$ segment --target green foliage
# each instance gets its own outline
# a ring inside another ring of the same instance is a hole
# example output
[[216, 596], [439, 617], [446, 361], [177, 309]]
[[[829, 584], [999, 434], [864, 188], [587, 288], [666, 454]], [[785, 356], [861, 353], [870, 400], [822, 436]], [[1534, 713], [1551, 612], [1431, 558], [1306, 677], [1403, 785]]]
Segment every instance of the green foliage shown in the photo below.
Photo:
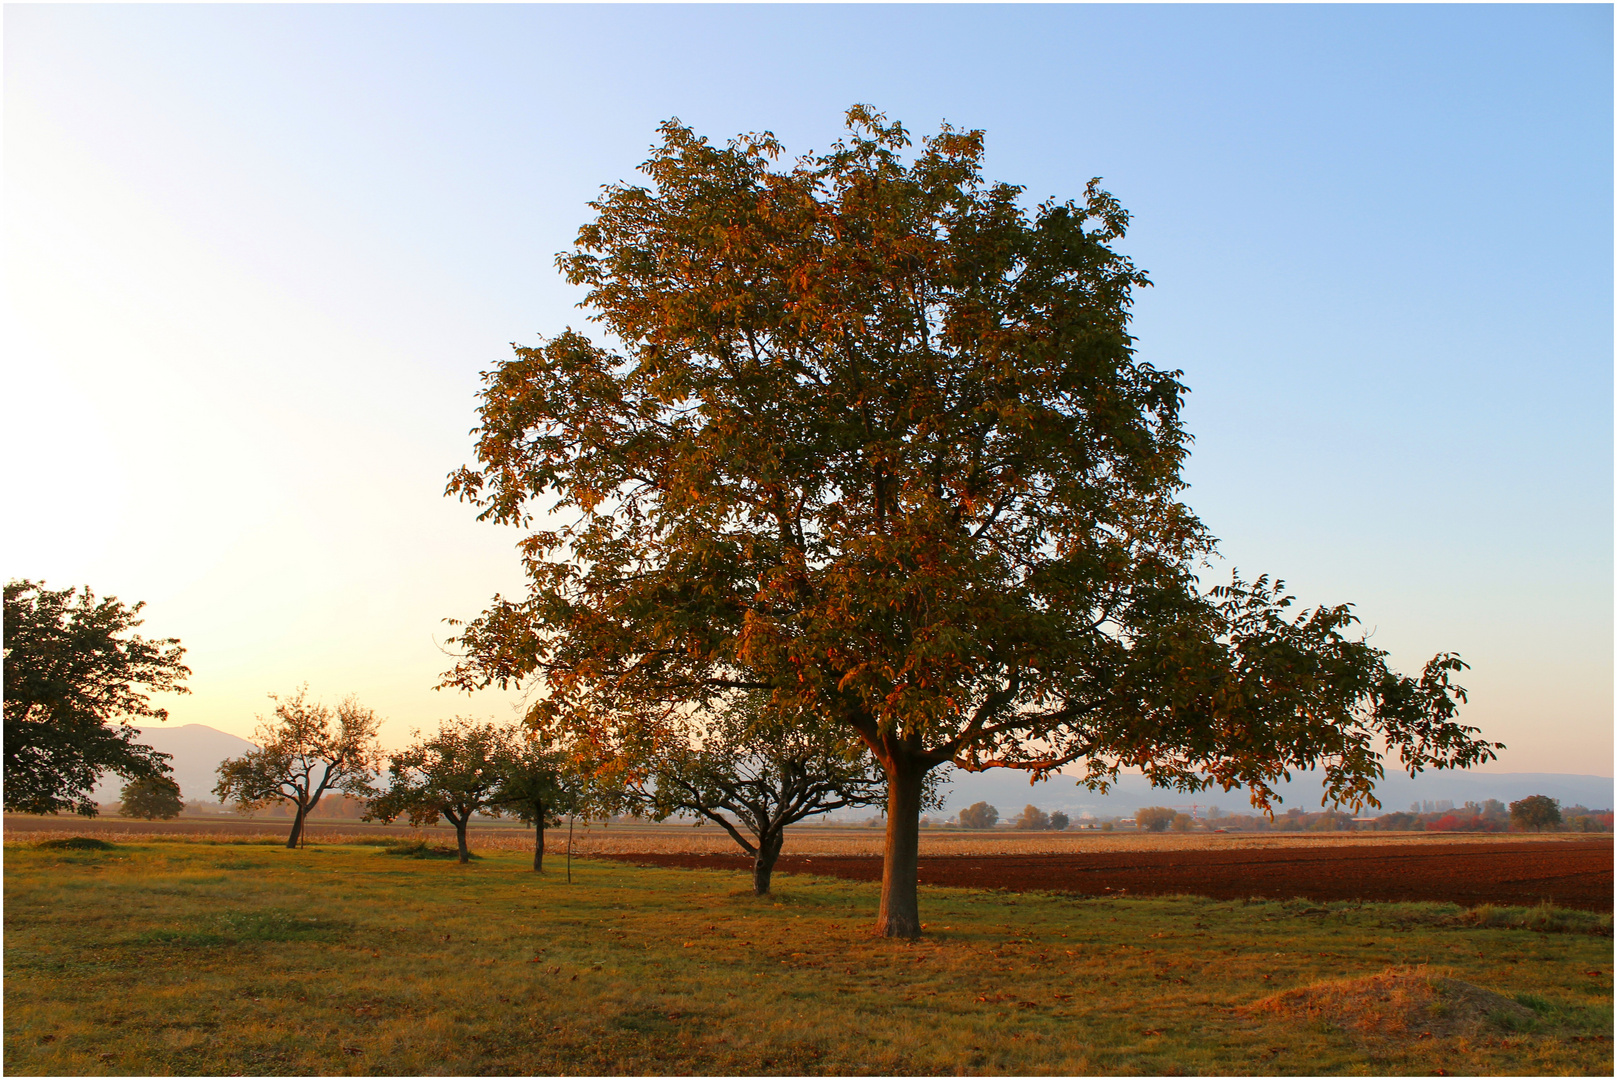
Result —
[[1558, 800], [1542, 795], [1532, 795], [1509, 804], [1509, 812], [1512, 825], [1517, 828], [1538, 831], [1561, 824], [1562, 819]]
[[91, 817], [99, 811], [89, 794], [103, 771], [131, 780], [160, 778], [169, 772], [168, 756], [135, 741], [137, 733], [127, 722], [134, 717], [165, 721], [168, 711], [151, 706], [147, 692], [187, 693], [183, 682], [191, 672], [180, 662], [184, 652], [177, 639], [147, 639], [130, 632], [142, 622], [137, 616], [144, 604], [125, 605], [112, 596], [98, 601], [90, 589], [48, 590], [40, 583], [15, 579], [4, 585], [4, 807], [7, 812], [52, 813], [68, 810]]
[[1070, 826], [1070, 819], [1068, 815], [1061, 811], [1054, 811], [1049, 816], [1048, 828], [1053, 831], [1064, 831]]
[[178, 817], [185, 807], [178, 784], [168, 777], [137, 779], [123, 786], [120, 793], [121, 813], [127, 816], [153, 820], [157, 819], [168, 820]]
[[1169, 807], [1143, 807], [1136, 811], [1135, 818], [1139, 828], [1155, 832], [1165, 831], [1173, 822], [1177, 813]]
[[964, 828], [977, 829], [986, 829], [993, 828], [999, 820], [999, 814], [996, 808], [984, 801], [980, 801], [960, 811], [958, 815], [959, 824]]
[[236, 759], [220, 763], [215, 793], [221, 803], [235, 802], [239, 809], [258, 809], [280, 800], [292, 805], [295, 815], [287, 846], [294, 847], [301, 837], [304, 821], [329, 789], [364, 798], [374, 793], [370, 783], [378, 755], [377, 736], [381, 720], [350, 696], [333, 709], [307, 699], [307, 685], [287, 697], [269, 694], [276, 703], [273, 721], [262, 719], [253, 739], [259, 747]]

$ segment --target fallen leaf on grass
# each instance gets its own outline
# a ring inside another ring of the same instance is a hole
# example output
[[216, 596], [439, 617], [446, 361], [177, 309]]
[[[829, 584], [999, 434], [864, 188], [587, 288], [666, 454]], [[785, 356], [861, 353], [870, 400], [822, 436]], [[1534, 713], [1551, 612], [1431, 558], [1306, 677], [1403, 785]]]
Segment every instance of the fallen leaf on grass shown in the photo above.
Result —
[[115, 1054], [111, 1052], [105, 1052], [98, 1054], [98, 1060], [105, 1062], [109, 1062], [114, 1059]]
[[342, 1046], [341, 1049], [343, 1053], [354, 1055], [359, 1055], [364, 1052], [361, 1048], [349, 1046]]
[[1142, 1029], [1139, 1035], [1146, 1037], [1159, 1036], [1163, 1033], [1158, 1029]]

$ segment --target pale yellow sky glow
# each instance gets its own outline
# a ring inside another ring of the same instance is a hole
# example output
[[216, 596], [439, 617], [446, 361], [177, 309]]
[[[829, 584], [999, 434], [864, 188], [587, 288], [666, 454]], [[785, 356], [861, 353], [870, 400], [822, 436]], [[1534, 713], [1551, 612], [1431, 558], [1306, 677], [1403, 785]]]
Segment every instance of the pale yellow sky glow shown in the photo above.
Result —
[[[384, 734], [390, 743], [452, 711], [509, 718], [515, 695], [435, 693], [430, 687], [449, 662], [440, 650], [445, 615], [475, 613], [492, 592], [521, 585], [509, 532], [477, 524], [467, 509], [440, 497], [444, 474], [464, 455], [476, 377], [471, 365], [453, 387], [438, 387], [407, 362], [408, 344], [375, 338], [366, 327], [294, 295], [153, 206], [134, 186], [13, 95], [7, 113], [11, 335], [6, 448], [13, 505], [47, 508], [8, 540], [8, 572], [149, 602], [143, 634], [179, 636], [188, 650], [192, 695], [170, 699], [172, 722], [198, 722], [244, 736], [271, 706], [264, 695], [303, 683], [328, 700], [353, 692], [390, 720]], [[344, 258], [309, 236], [309, 260]]]

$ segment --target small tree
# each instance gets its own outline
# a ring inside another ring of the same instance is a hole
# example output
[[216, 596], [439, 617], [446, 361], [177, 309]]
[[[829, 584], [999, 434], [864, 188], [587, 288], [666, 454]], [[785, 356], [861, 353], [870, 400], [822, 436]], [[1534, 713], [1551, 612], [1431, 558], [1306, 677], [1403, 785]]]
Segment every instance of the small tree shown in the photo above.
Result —
[[295, 819], [286, 846], [294, 849], [302, 837], [305, 821], [328, 791], [340, 791], [361, 798], [374, 794], [371, 785], [378, 755], [376, 739], [381, 720], [350, 696], [334, 709], [308, 701], [306, 685], [287, 698], [269, 695], [276, 703], [273, 721], [262, 719], [254, 738], [259, 748], [220, 764], [215, 792], [221, 802], [235, 802], [239, 810], [255, 810], [277, 802], [288, 804]]
[[1509, 804], [1509, 812], [1512, 824], [1516, 828], [1538, 831], [1561, 824], [1562, 819], [1558, 801], [1544, 795], [1533, 795]]
[[980, 801], [962, 810], [957, 817], [962, 827], [974, 829], [986, 829], [993, 828], [997, 823], [999, 818], [998, 809], [984, 801]]
[[1070, 820], [1068, 815], [1061, 811], [1055, 811], [1050, 814], [1048, 828], [1053, 831], [1064, 831], [1068, 829], [1070, 824]]
[[850, 806], [881, 805], [885, 800], [884, 778], [872, 769], [868, 756], [843, 733], [825, 724], [783, 722], [759, 695], [748, 695], [734, 707], [719, 714], [700, 735], [700, 741], [664, 753], [640, 790], [644, 805], [657, 821], [681, 812], [694, 813], [721, 826], [754, 860], [754, 894], [767, 895], [788, 826], [809, 817]]
[[499, 760], [499, 782], [490, 799], [492, 806], [535, 827], [534, 872], [542, 872], [546, 827], [558, 824], [571, 805], [567, 771], [567, 755], [561, 750], [546, 747], [535, 739], [513, 734]]
[[132, 781], [167, 776], [169, 756], [135, 741], [139, 731], [129, 725], [130, 717], [166, 721], [167, 711], [151, 706], [146, 692], [188, 693], [183, 683], [190, 672], [180, 661], [184, 652], [177, 639], [147, 639], [130, 632], [143, 621], [137, 617], [144, 603], [127, 606], [111, 596], [98, 601], [90, 589], [49, 590], [30, 580], [10, 580], [4, 587], [3, 621], [4, 647], [4, 810], [49, 815], [68, 810], [92, 818], [99, 810], [90, 793], [104, 771]]
[[1171, 821], [1171, 827], [1178, 832], [1188, 832], [1192, 827], [1194, 823], [1194, 819], [1188, 815], [1183, 813], [1175, 813]]
[[1135, 819], [1140, 828], [1155, 832], [1165, 831], [1173, 821], [1176, 812], [1170, 808], [1157, 806], [1141, 808], [1136, 811]]
[[178, 784], [169, 777], [140, 778], [124, 785], [120, 793], [121, 813], [129, 817], [137, 817], [149, 820], [159, 819], [168, 820], [179, 816], [185, 806]]
[[1014, 821], [1012, 827], [1020, 830], [1043, 831], [1050, 828], [1050, 817], [1044, 812], [1029, 803]]
[[441, 723], [436, 735], [423, 739], [417, 731], [414, 744], [389, 759], [387, 788], [370, 802], [366, 818], [389, 822], [405, 814], [416, 827], [432, 824], [443, 816], [455, 827], [460, 863], [470, 861], [466, 833], [471, 816], [480, 812], [500, 813], [495, 797], [505, 777], [504, 768], [510, 759], [511, 733], [490, 723], [480, 723], [457, 717]]

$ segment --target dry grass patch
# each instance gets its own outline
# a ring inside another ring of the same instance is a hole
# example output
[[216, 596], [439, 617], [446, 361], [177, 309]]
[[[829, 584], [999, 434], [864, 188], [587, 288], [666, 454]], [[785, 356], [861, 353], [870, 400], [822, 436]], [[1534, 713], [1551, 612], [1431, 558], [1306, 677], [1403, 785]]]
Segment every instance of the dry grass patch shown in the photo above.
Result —
[[1525, 1031], [1537, 1026], [1538, 1016], [1533, 1010], [1509, 998], [1472, 983], [1429, 972], [1422, 966], [1410, 969], [1390, 968], [1376, 975], [1352, 979], [1327, 981], [1291, 989], [1262, 999], [1242, 1011], [1307, 1022], [1321, 1021], [1370, 1042], [1411, 1041], [1480, 1035], [1490, 1031]]

